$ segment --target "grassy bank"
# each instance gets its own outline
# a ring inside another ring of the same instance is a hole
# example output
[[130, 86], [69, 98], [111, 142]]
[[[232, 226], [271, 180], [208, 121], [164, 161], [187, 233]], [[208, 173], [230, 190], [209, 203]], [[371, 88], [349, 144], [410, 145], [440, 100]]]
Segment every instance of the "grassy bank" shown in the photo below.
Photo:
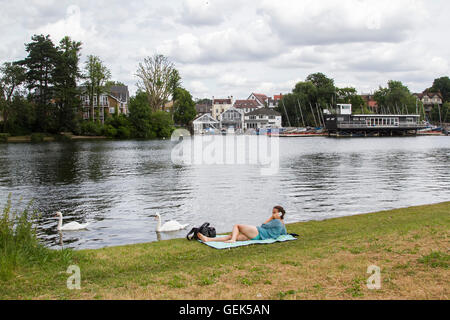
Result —
[[[265, 246], [246, 247], [223, 251], [218, 251], [196, 242], [189, 242], [183, 239], [136, 245], [73, 252], [70, 262], [60, 260], [56, 262], [37, 266], [19, 268], [11, 278], [5, 281], [0, 280], [0, 298], [5, 299], [213, 299], [449, 299], [449, 257], [450, 202], [440, 204], [387, 211], [317, 222], [297, 223], [288, 226], [288, 231], [300, 234], [300, 240]], [[68, 263], [78, 265], [81, 270], [81, 290], [69, 291], [66, 287]], [[371, 264], [381, 267], [381, 290], [368, 290], [366, 286], [367, 269]]]

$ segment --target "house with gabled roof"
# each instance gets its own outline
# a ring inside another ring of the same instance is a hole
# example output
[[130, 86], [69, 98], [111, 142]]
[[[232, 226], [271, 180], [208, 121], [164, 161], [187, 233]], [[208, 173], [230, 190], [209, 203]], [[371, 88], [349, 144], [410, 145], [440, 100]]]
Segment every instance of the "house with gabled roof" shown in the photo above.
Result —
[[226, 111], [219, 116], [219, 119], [221, 128], [223, 128], [227, 129], [232, 128], [235, 130], [240, 130], [244, 129], [244, 112], [241, 110], [231, 107]]
[[220, 122], [215, 119], [208, 113], [207, 113], [197, 117], [194, 121], [193, 119], [193, 124], [194, 134], [202, 134], [209, 130], [215, 130], [220, 128]]
[[244, 120], [246, 129], [261, 129], [278, 128], [282, 128], [282, 115], [278, 112], [272, 109], [268, 108], [260, 108], [252, 112], [245, 114]]
[[256, 100], [236, 100], [236, 101], [233, 106], [235, 108], [244, 112], [244, 113], [248, 113], [256, 110], [262, 107], [261, 106]]
[[99, 120], [103, 123], [107, 117], [116, 113], [128, 115], [128, 109], [130, 96], [129, 95], [128, 86], [111, 86], [108, 91], [101, 94], [98, 102], [96, 95], [92, 96], [93, 100], [94, 114], [92, 115], [91, 97], [87, 91], [86, 87], [79, 87], [80, 92], [81, 108], [83, 119], [88, 120], [90, 119]]
[[413, 95], [424, 104], [425, 112], [430, 113], [432, 110], [433, 106], [437, 106], [441, 107], [443, 103], [443, 97], [441, 93], [442, 92], [430, 92], [426, 90], [422, 93], [414, 93]]
[[252, 93], [248, 98], [247, 100], [253, 100], [257, 102], [260, 106], [260, 107], [264, 107], [268, 106], [268, 102], [269, 98], [264, 94]]

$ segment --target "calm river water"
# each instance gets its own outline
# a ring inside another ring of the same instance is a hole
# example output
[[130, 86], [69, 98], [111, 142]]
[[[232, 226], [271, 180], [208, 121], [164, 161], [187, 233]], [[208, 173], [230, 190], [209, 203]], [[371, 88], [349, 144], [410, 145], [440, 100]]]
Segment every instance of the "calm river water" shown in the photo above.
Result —
[[0, 206], [5, 205], [8, 194], [12, 193], [14, 203], [21, 197], [26, 202], [34, 200], [33, 206], [43, 213], [39, 224], [40, 236], [49, 247], [60, 247], [60, 238], [56, 229], [57, 221], [53, 216], [56, 210], [64, 213], [65, 221], [91, 222], [88, 230], [76, 232], [65, 232], [62, 239], [64, 247], [91, 248], [155, 241], [186, 236], [187, 230], [159, 236], [155, 233], [156, 222], [152, 215], [160, 213], [164, 221], [175, 220], [195, 226], [208, 221], [220, 232], [230, 232], [233, 224], [239, 223], [259, 225], [269, 217], [273, 206], [282, 204], [287, 212], [287, 222], [318, 220], [422, 204], [450, 201], [450, 137], [367, 138], [338, 139], [315, 138], [280, 138], [280, 167], [277, 175], [261, 176], [259, 167], [250, 165], [216, 166], [174, 165], [171, 160], [171, 153], [174, 143], [169, 141], [92, 141], [67, 143], [17, 144], [0, 144]]

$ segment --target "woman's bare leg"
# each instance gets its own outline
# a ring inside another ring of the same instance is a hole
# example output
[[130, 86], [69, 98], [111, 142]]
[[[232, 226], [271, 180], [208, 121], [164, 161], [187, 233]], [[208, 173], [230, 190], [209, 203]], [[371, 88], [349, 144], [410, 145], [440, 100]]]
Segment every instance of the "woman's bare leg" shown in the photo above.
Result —
[[250, 240], [254, 238], [258, 235], [258, 231], [256, 227], [252, 226], [244, 225], [235, 225], [233, 228], [233, 233], [232, 231], [231, 239], [224, 242], [231, 243], [233, 243], [237, 241], [246, 241]]
[[235, 225], [233, 228], [232, 234], [224, 237], [218, 238], [211, 238], [207, 237], [200, 233], [196, 234], [202, 242], [222, 242], [233, 243], [237, 241], [246, 241], [250, 240], [254, 238], [258, 235], [258, 231], [256, 227], [252, 226], [240, 225]]
[[207, 237], [200, 233], [197, 234], [197, 235], [200, 240], [204, 242], [223, 242], [227, 241], [231, 239], [231, 235], [219, 238], [211, 238]]

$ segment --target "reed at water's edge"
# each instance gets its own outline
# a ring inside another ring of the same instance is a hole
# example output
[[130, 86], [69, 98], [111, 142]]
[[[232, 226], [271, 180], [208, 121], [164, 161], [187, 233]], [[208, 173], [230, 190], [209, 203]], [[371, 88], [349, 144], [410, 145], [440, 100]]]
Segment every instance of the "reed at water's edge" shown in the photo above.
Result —
[[31, 202], [22, 209], [19, 209], [21, 203], [16, 204], [17, 208], [13, 209], [10, 193], [7, 201], [0, 218], [0, 281], [6, 281], [18, 275], [16, 274], [25, 268], [35, 266], [41, 266], [48, 263], [54, 263], [61, 258], [63, 258], [61, 262], [65, 263], [69, 261], [71, 256], [71, 251], [66, 250], [58, 251], [51, 250], [47, 248], [39, 242], [36, 231], [36, 222], [40, 219], [37, 211], [31, 211]]

